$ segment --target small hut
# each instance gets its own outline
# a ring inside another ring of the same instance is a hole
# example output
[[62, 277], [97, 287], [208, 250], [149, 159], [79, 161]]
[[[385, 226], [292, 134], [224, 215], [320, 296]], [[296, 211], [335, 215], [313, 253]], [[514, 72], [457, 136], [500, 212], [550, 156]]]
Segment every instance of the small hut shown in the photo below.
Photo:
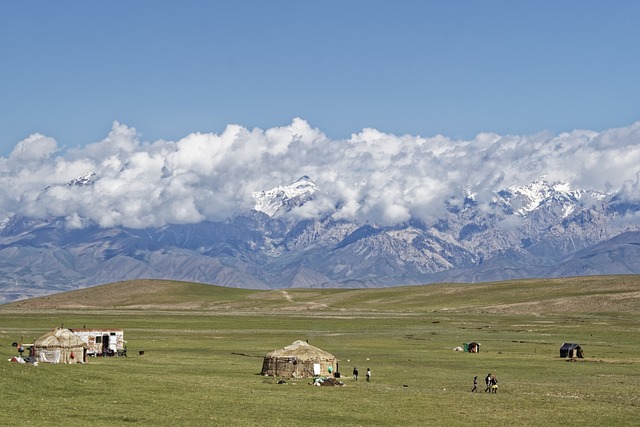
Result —
[[560, 357], [565, 358], [583, 358], [583, 350], [579, 344], [569, 343], [563, 343], [560, 349]]
[[34, 343], [32, 349], [32, 355], [39, 362], [62, 363], [82, 363], [86, 362], [86, 352], [87, 344], [82, 341], [81, 338], [74, 334], [71, 330], [60, 327], [58, 327], [37, 339]]
[[472, 342], [468, 343], [463, 343], [464, 352], [475, 353], [479, 353], [480, 351], [480, 343], [475, 342]]
[[281, 349], [268, 353], [264, 358], [261, 375], [294, 378], [301, 378], [319, 376], [328, 376], [336, 370], [337, 358], [329, 353], [311, 345], [304, 341], [299, 340]]

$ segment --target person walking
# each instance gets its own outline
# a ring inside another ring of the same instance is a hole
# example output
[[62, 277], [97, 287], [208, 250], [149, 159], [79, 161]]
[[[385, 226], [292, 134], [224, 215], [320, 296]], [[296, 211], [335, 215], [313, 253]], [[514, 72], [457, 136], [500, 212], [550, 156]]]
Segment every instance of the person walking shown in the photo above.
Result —
[[485, 392], [490, 392], [491, 390], [491, 374], [489, 373], [485, 379], [486, 387]]
[[471, 391], [472, 392], [477, 392], [477, 376], [474, 376], [473, 381], [473, 387]]
[[358, 372], [357, 367], [354, 367], [353, 372], [353, 377], [356, 382], [358, 378]]
[[367, 367], [366, 376], [366, 381], [368, 382], [370, 381], [371, 373], [370, 369], [368, 368]]

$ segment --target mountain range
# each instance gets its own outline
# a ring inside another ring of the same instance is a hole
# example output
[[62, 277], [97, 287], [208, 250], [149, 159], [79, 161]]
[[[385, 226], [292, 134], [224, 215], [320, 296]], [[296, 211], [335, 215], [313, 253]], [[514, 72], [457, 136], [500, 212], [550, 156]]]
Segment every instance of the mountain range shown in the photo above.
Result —
[[[442, 282], [476, 282], [521, 278], [640, 273], [640, 227], [622, 219], [640, 213], [640, 206], [623, 201], [617, 192], [606, 193], [571, 188], [568, 184], [541, 179], [524, 186], [512, 186], [495, 193], [491, 203], [478, 203], [472, 191], [460, 189], [440, 216], [432, 221], [414, 220], [391, 226], [325, 218], [303, 219], [290, 214], [293, 208], [302, 206], [320, 190], [310, 177], [304, 176], [290, 184], [254, 193], [255, 204], [253, 209], [222, 222], [202, 222], [195, 224], [175, 224], [154, 228], [138, 229], [122, 227], [102, 228], [96, 225], [69, 229], [64, 218], [41, 219], [15, 215], [0, 222], [0, 303], [128, 279], [155, 278], [192, 281], [226, 286], [259, 289], [302, 287], [375, 287]], [[92, 173], [73, 180], [66, 185], [80, 187], [90, 185], [100, 178]]]

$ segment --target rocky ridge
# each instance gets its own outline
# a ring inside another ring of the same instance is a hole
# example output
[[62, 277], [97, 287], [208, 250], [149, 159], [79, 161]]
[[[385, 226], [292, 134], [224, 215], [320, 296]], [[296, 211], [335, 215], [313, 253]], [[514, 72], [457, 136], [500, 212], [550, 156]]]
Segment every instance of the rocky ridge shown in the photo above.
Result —
[[[640, 211], [640, 207], [622, 203], [618, 195], [571, 188], [566, 184], [538, 180], [526, 186], [513, 186], [496, 193], [489, 209], [479, 206], [470, 192], [462, 192], [463, 206], [450, 206], [442, 216], [432, 223], [414, 220], [396, 226], [385, 226], [330, 219], [297, 219], [286, 214], [293, 208], [301, 206], [321, 191], [309, 176], [304, 176], [289, 185], [254, 193], [255, 209], [224, 222], [172, 225], [144, 230], [121, 227], [103, 228], [93, 225], [80, 229], [68, 230], [63, 218], [37, 219], [17, 216], [0, 221], [0, 303], [8, 301], [126, 279], [147, 278], [182, 280], [259, 289], [298, 287], [375, 287], [448, 281], [471, 282], [533, 277], [558, 277], [593, 274], [639, 273], [640, 227], [626, 224], [618, 219], [632, 212]], [[89, 174], [68, 184], [78, 186], [90, 185], [99, 177]]]

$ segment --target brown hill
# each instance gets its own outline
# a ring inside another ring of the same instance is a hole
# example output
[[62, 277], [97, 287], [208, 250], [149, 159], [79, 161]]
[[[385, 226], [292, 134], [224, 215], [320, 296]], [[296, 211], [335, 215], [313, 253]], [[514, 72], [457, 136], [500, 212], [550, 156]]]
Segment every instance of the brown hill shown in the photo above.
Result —
[[334, 312], [349, 314], [381, 313], [460, 312], [519, 314], [624, 312], [640, 314], [640, 276], [633, 275], [615, 276], [592, 276], [561, 279], [521, 280], [474, 284], [439, 284], [372, 289], [294, 289], [262, 291], [223, 287], [196, 283], [160, 280], [140, 280], [124, 281], [10, 303], [0, 306], [0, 310], [174, 310], [232, 312], [264, 310], [305, 312], [309, 313]]

